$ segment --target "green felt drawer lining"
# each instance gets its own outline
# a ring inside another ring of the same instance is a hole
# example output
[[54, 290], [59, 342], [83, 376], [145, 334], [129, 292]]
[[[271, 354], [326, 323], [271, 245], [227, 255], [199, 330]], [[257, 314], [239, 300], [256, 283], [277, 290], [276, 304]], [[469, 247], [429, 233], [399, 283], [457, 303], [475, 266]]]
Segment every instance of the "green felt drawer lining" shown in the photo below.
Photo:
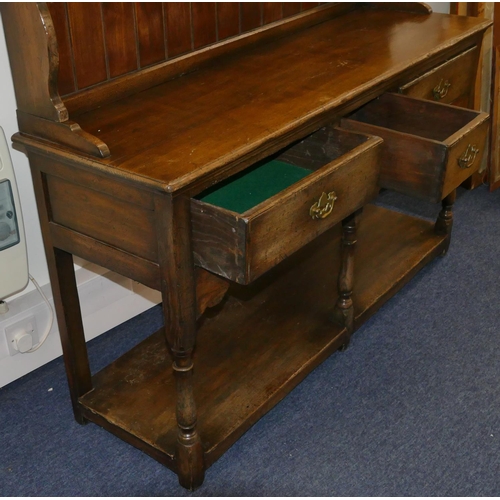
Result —
[[209, 204], [221, 207], [237, 213], [243, 213], [302, 179], [312, 173], [311, 170], [277, 160], [272, 160], [258, 166], [246, 170], [206, 190], [195, 198]]

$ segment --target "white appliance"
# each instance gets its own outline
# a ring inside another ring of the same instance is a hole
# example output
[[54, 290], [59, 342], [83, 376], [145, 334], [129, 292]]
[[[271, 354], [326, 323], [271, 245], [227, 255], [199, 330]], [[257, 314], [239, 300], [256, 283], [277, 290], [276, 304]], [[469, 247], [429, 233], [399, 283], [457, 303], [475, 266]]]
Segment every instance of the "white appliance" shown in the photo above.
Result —
[[18, 191], [14, 172], [7, 143], [3, 129], [0, 126], [0, 300], [24, 289], [28, 283], [28, 267], [26, 241]]

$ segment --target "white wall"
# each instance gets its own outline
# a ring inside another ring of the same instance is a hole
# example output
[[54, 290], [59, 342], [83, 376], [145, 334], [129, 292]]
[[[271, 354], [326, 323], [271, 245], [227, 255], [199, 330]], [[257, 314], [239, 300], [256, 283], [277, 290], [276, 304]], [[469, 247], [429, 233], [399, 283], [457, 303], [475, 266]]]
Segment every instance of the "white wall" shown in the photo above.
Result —
[[450, 2], [427, 2], [432, 8], [434, 13], [435, 12], [444, 13], [449, 13], [450, 6]]

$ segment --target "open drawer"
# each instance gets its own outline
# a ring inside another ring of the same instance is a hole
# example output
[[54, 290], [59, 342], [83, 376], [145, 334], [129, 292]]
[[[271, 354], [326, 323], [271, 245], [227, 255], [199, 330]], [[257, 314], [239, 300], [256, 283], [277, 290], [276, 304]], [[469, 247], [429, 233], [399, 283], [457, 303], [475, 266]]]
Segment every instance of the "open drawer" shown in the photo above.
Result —
[[356, 111], [341, 122], [343, 128], [370, 134], [383, 138], [380, 180], [380, 186], [407, 194], [438, 202], [447, 195], [479, 168], [484, 153], [489, 120], [488, 114], [444, 104], [388, 93], [370, 102]]
[[195, 264], [231, 280], [244, 284], [249, 283], [372, 199], [378, 193], [379, 155], [381, 139], [327, 127], [321, 129], [299, 142], [200, 194], [191, 203], [193, 248]]

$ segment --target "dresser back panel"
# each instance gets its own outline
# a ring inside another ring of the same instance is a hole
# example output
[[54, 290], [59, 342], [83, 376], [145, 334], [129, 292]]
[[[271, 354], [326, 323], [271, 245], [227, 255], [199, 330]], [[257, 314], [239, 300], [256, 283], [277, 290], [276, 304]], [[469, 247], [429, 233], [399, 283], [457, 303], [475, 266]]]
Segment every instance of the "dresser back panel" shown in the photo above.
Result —
[[58, 85], [60, 94], [64, 97], [124, 75], [130, 74], [147, 67], [196, 51], [214, 43], [235, 37], [273, 22], [287, 18], [316, 7], [320, 3], [295, 3], [279, 2], [257, 3], [236, 2], [232, 3], [180, 3], [145, 3], [141, 2], [123, 3], [94, 2], [84, 3], [65, 2], [61, 3], [50, 2], [48, 6], [57, 36], [60, 62]]

